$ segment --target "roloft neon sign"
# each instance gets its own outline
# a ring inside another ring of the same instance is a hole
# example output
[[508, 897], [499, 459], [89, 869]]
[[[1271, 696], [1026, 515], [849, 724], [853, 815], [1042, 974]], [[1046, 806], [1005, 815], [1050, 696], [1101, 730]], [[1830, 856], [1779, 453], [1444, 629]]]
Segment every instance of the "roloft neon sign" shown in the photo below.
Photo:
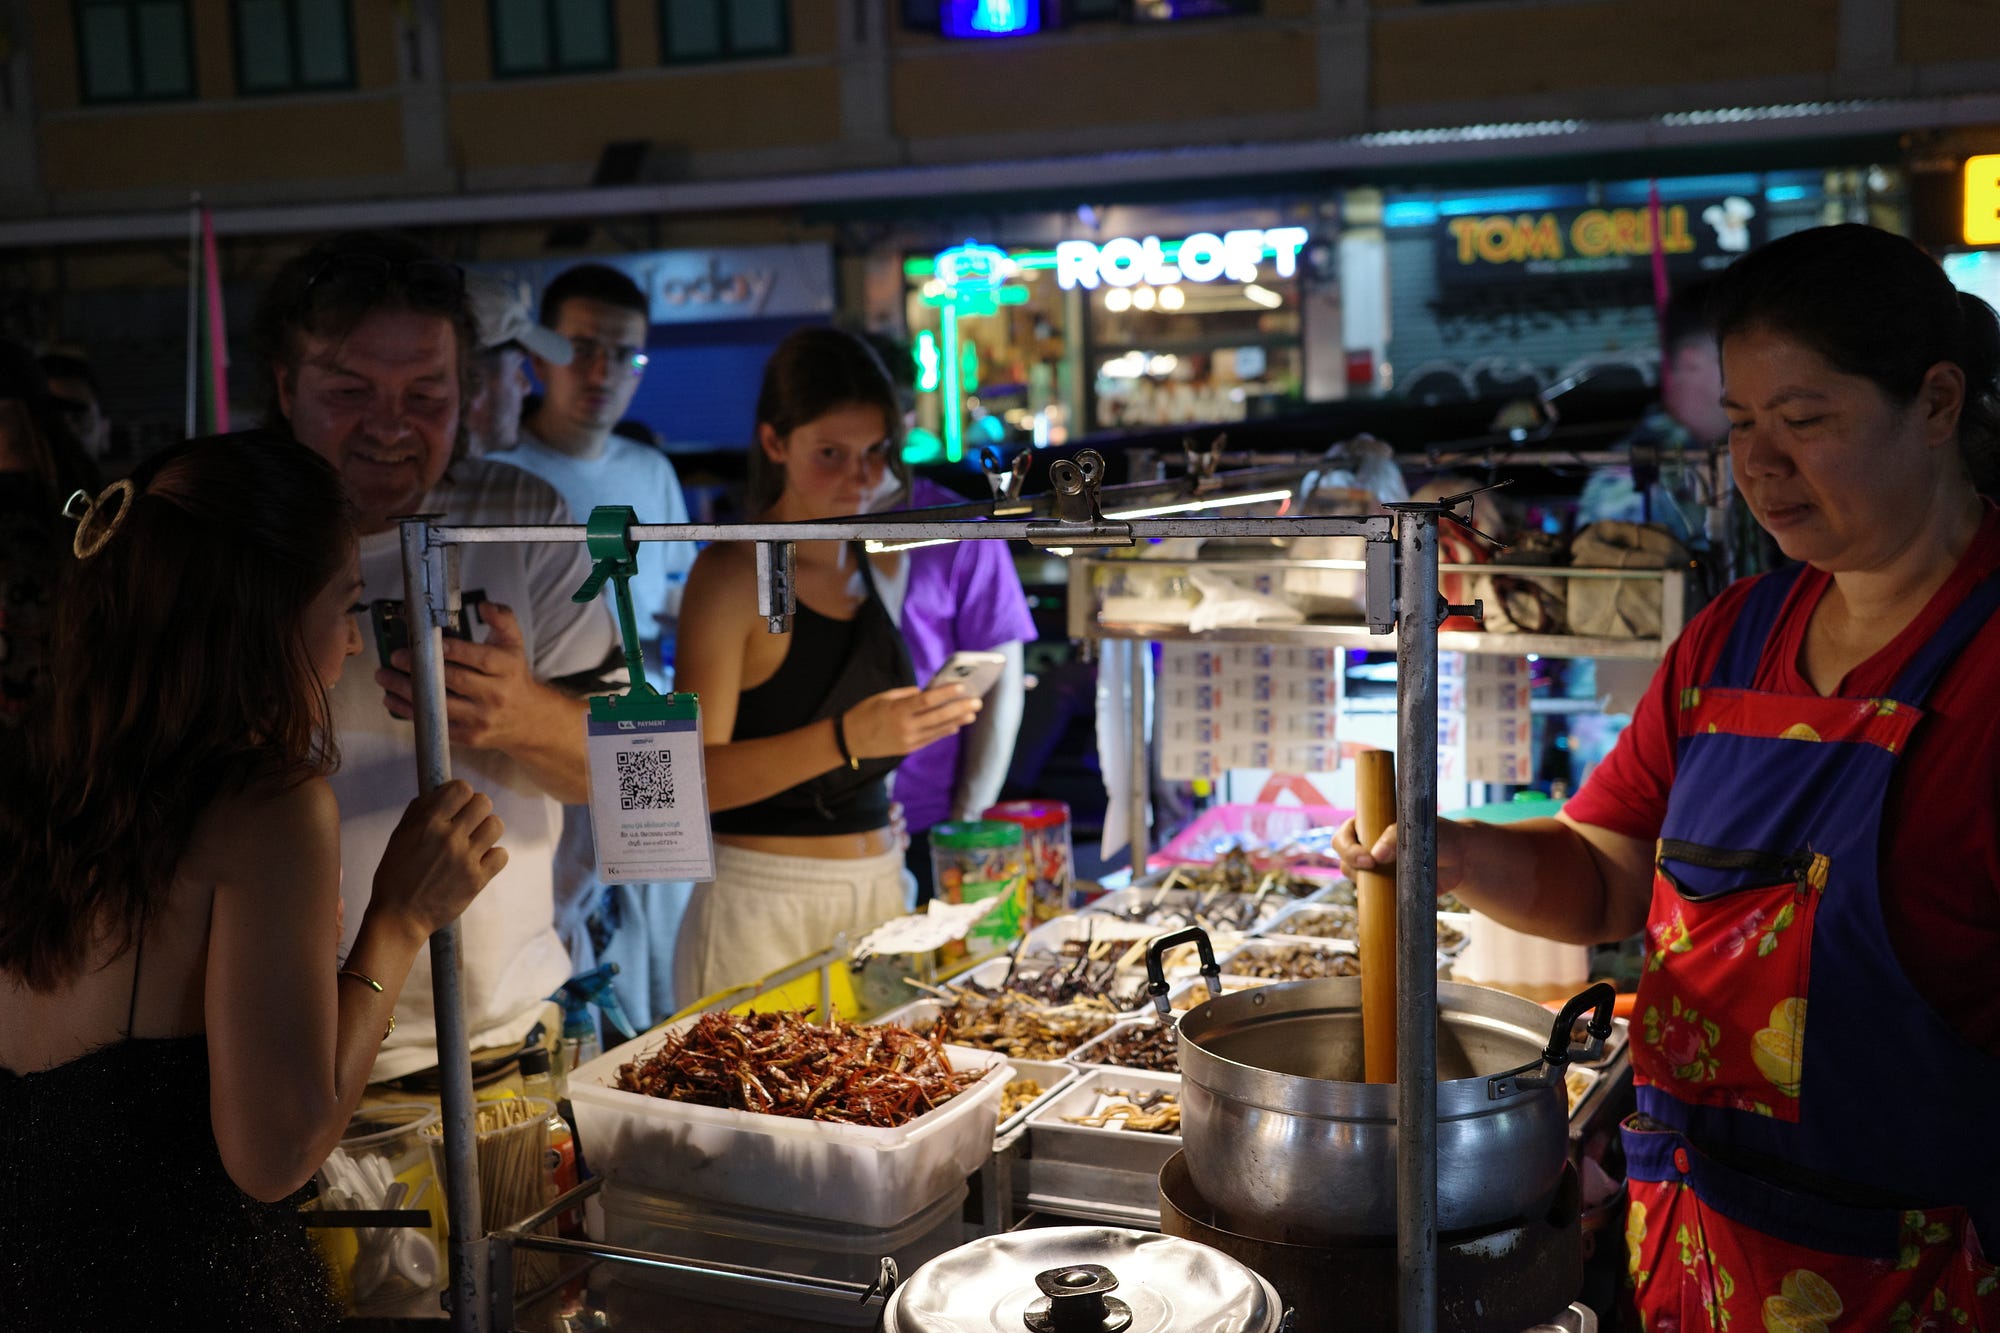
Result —
[[1088, 241], [1063, 241], [1055, 247], [1055, 267], [1059, 286], [1066, 290], [1079, 287], [1092, 291], [1102, 283], [1117, 287], [1134, 287], [1143, 283], [1158, 286], [1185, 281], [1203, 283], [1224, 279], [1246, 284], [1255, 282], [1266, 256], [1272, 258], [1278, 277], [1294, 276], [1299, 253], [1309, 241], [1309, 232], [1303, 227], [1231, 230], [1220, 235], [1202, 231], [1170, 245], [1156, 236], [1115, 238], [1100, 244]]

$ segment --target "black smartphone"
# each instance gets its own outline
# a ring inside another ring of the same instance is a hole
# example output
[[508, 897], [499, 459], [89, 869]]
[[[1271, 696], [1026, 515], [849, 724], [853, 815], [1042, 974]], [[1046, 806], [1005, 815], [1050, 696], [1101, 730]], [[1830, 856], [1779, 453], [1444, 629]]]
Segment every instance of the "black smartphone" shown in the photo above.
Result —
[[[408, 626], [402, 599], [376, 599], [370, 603], [370, 615], [381, 667], [393, 669], [392, 654], [409, 646]], [[472, 642], [474, 627], [480, 623], [477, 608], [485, 599], [484, 591], [469, 591], [462, 595], [461, 610], [450, 618], [445, 630], [448, 636]]]

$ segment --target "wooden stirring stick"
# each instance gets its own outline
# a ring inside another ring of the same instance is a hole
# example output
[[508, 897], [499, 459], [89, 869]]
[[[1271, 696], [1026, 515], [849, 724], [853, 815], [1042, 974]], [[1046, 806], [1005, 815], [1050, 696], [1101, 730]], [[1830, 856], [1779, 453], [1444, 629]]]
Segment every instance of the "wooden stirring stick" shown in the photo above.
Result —
[[[1394, 866], [1356, 873], [1359, 954], [1361, 966], [1362, 1018], [1365, 1080], [1370, 1083], [1397, 1082], [1397, 908]], [[1356, 791], [1357, 795], [1356, 833], [1367, 849], [1397, 820], [1394, 754], [1384, 750], [1366, 750], [1357, 755]]]

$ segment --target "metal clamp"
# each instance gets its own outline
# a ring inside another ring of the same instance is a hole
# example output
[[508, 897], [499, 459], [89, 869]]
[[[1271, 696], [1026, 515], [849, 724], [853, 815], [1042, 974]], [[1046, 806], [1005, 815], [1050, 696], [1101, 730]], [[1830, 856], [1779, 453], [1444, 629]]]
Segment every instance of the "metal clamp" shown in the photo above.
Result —
[[1055, 493], [1058, 521], [1028, 524], [1025, 535], [1028, 541], [1037, 546], [1091, 547], [1128, 546], [1134, 544], [1129, 524], [1105, 519], [1098, 502], [1099, 488], [1106, 471], [1105, 461], [1095, 450], [1084, 449], [1072, 459], [1060, 459], [1051, 464], [1050, 477]]
[[759, 615], [766, 619], [769, 632], [773, 634], [789, 633], [796, 608], [796, 546], [790, 542], [757, 542], [755, 552]]
[[994, 496], [994, 517], [1002, 517], [1031, 512], [1031, 506], [1021, 503], [1021, 495], [1033, 461], [1031, 452], [1025, 449], [1016, 453], [1011, 462], [1004, 462], [997, 447], [989, 445], [981, 448], [977, 456]]

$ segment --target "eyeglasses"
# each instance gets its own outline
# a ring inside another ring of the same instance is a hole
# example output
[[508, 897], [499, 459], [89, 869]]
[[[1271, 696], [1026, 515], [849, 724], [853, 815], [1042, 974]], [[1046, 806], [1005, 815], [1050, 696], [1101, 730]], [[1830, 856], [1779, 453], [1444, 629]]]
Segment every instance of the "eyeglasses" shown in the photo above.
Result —
[[608, 343], [586, 336], [576, 336], [569, 339], [573, 352], [573, 365], [581, 367], [593, 363], [601, 356], [607, 358], [607, 369], [614, 375], [636, 375], [642, 372], [648, 364], [648, 358], [640, 347]]
[[372, 300], [395, 287], [413, 304], [423, 307], [451, 307], [465, 302], [465, 274], [457, 264], [435, 259], [391, 260], [380, 255], [341, 251], [323, 261], [308, 280], [301, 297], [301, 304], [309, 307], [318, 295], [343, 295], [352, 300]]

